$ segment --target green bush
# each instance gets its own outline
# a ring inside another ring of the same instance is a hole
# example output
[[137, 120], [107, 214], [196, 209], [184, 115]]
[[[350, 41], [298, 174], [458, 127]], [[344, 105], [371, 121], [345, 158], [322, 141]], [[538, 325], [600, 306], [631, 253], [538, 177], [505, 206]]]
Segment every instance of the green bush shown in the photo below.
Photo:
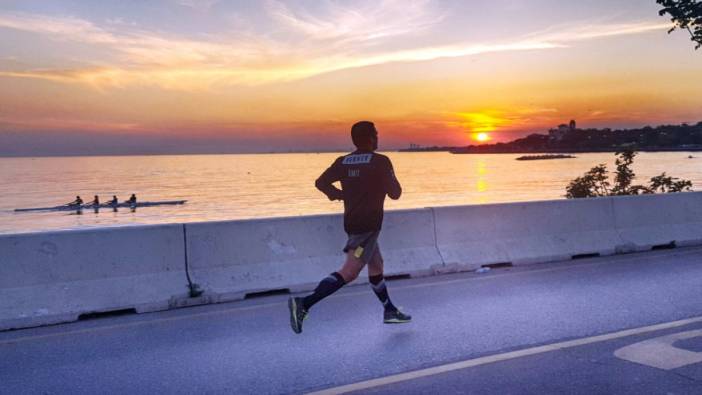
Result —
[[679, 192], [692, 190], [692, 182], [668, 176], [664, 173], [651, 179], [648, 186], [633, 184], [635, 174], [631, 167], [637, 152], [630, 150], [615, 153], [617, 158], [615, 164], [617, 168], [613, 185], [609, 180], [608, 171], [605, 164], [600, 164], [592, 168], [582, 176], [570, 182], [566, 189], [566, 197], [570, 199], [575, 198], [582, 198], [608, 196]]

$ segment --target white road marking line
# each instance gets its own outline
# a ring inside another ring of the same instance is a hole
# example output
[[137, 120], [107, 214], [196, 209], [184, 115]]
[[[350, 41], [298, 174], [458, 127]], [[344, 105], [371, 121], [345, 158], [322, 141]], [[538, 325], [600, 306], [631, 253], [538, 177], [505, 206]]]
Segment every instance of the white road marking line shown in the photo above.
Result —
[[[393, 292], [408, 289], [423, 288], [475, 281], [482, 281], [501, 278], [560, 271], [590, 266], [599, 266], [637, 260], [650, 260], [664, 256], [670, 258], [698, 254], [702, 252], [702, 248], [691, 247], [673, 254], [665, 253], [648, 255], [647, 251], [629, 256], [616, 256], [600, 257], [600, 259], [614, 258], [614, 262], [607, 260], [600, 262], [587, 262], [576, 264], [570, 264], [566, 262], [551, 262], [551, 264], [560, 264], [559, 266], [541, 269], [527, 269], [523, 271], [466, 277], [452, 280], [438, 280], [427, 283], [392, 286]], [[259, 309], [264, 308], [278, 307], [286, 305], [287, 301], [282, 301], [258, 304], [250, 306], [235, 307], [165, 318], [159, 318], [143, 321], [125, 323], [45, 334], [24, 336], [0, 340], [0, 345], [18, 343], [27, 341], [81, 334], [125, 328], [142, 326], [190, 319]], [[330, 298], [338, 298], [349, 297], [367, 294], [367, 290], [338, 293], [330, 296]], [[192, 308], [211, 306], [211, 305], [192, 306]], [[41, 330], [41, 327], [25, 329], [28, 330], [37, 329]], [[169, 312], [182, 312], [177, 309]], [[62, 325], [76, 324], [73, 322]], [[158, 312], [148, 314], [158, 314]], [[524, 265], [528, 267], [533, 265]]]
[[702, 330], [693, 330], [645, 340], [619, 349], [614, 352], [614, 355], [621, 359], [640, 364], [666, 370], [670, 370], [697, 363], [702, 362], [702, 352], [696, 352], [679, 348], [672, 345], [677, 341], [702, 336]]
[[595, 336], [556, 343], [499, 354], [487, 356], [409, 372], [392, 375], [309, 393], [307, 395], [322, 395], [341, 394], [373, 388], [386, 385], [430, 376], [492, 363], [510, 360], [523, 357], [585, 345], [667, 329], [674, 328], [695, 323], [702, 322], [702, 316], [682, 320], [631, 329]]

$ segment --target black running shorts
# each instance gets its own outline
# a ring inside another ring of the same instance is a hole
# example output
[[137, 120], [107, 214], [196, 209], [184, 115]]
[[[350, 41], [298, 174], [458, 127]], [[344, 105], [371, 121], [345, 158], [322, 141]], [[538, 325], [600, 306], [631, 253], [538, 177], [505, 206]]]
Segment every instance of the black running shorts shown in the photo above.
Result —
[[368, 264], [379, 247], [378, 242], [380, 231], [374, 231], [358, 234], [349, 234], [347, 242], [343, 250], [346, 253], [353, 252], [355, 257], [362, 260], [364, 264]]

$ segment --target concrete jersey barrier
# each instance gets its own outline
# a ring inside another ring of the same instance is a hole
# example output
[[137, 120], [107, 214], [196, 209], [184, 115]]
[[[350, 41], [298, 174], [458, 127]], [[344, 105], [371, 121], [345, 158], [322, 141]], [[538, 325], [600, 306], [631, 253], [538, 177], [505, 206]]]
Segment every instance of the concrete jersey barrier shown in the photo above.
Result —
[[461, 270], [472, 270], [483, 265], [498, 264], [523, 264], [563, 260], [581, 256], [614, 254], [621, 241], [615, 229], [612, 202], [610, 198], [566, 200], [468, 206], [440, 207], [434, 209], [437, 233], [437, 245], [447, 266], [456, 266]]
[[622, 240], [621, 252], [645, 251], [657, 246], [674, 245], [681, 246], [702, 245], [702, 192], [686, 192], [681, 193], [633, 196], [623, 196], [613, 198], [615, 225]]
[[[293, 292], [313, 289], [324, 276], [339, 269], [344, 261], [343, 247], [346, 241], [341, 214], [270, 219], [186, 224], [189, 272], [194, 282], [200, 285], [214, 302], [241, 299], [248, 294], [279, 289], [288, 289]], [[441, 265], [441, 260], [435, 248], [432, 215], [427, 209], [387, 212], [380, 241], [385, 260], [386, 275], [409, 274], [419, 275], [432, 273], [432, 266]], [[362, 274], [356, 282], [368, 281]]]
[[436, 246], [434, 217], [431, 209], [415, 209], [411, 210], [386, 211], [383, 227], [379, 241], [384, 259], [385, 276], [394, 276], [408, 274], [415, 277], [432, 274], [443, 270], [443, 260]]
[[138, 312], [165, 310], [174, 304], [174, 298], [187, 295], [187, 284], [184, 269], [184, 245], [182, 225], [158, 225], [121, 228], [36, 233], [0, 236], [0, 329], [8, 329], [74, 321], [82, 314], [128, 309], [134, 309]]
[[[325, 275], [338, 269], [344, 261], [342, 248], [346, 240], [341, 214], [296, 217], [82, 230], [11, 235], [0, 235], [0, 330], [72, 321], [83, 314], [128, 309], [143, 312], [195, 304], [240, 299], [249, 294], [283, 289], [295, 292], [312, 290]], [[483, 265], [507, 263], [522, 264], [564, 260], [577, 257], [641, 251], [664, 245], [702, 245], [702, 193], [675, 194], [430, 208], [387, 212], [380, 241], [385, 263], [386, 276], [417, 275], [475, 269]], [[188, 279], [186, 267], [191, 278], [206, 292], [201, 298], [188, 298]], [[364, 272], [356, 282], [367, 282]]]
[[248, 293], [268, 291], [283, 288], [294, 290], [306, 289], [339, 266], [341, 249], [345, 240], [340, 216], [325, 215], [291, 218], [280, 218], [199, 223], [186, 224], [187, 246], [187, 258], [190, 276], [203, 289], [210, 300], [216, 302], [241, 299]]

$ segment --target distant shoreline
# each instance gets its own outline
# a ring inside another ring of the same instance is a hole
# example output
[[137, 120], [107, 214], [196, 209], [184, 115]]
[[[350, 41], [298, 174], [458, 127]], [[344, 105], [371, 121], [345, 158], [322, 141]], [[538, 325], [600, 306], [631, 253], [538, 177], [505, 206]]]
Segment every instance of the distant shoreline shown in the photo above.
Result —
[[608, 128], [602, 129], [585, 129], [577, 128], [575, 120], [571, 120], [568, 125], [562, 124], [555, 128], [549, 129], [547, 134], [534, 133], [524, 137], [505, 143], [486, 144], [457, 147], [440, 146], [422, 147], [412, 144], [400, 152], [421, 152], [446, 151], [456, 154], [499, 154], [503, 153], [518, 154], [553, 153], [605, 153], [629, 150], [644, 152], [693, 152], [702, 151], [702, 122], [692, 125], [685, 123], [678, 125], [662, 125], [655, 127], [648, 126], [634, 129], [614, 130]]
[[[459, 149], [462, 147], [453, 147], [444, 149], [425, 149], [419, 148], [405, 149], [401, 149], [397, 152], [447, 152], [460, 155], [469, 154], [552, 154], [595, 153], [613, 153], [624, 150], [626, 148], [610, 149], [592, 149], [584, 150], [572, 149], [530, 150], [526, 149], [508, 150], [462, 151], [452, 152], [450, 151]], [[641, 152], [698, 152], [702, 151], [702, 147], [691, 147], [667, 148], [632, 148], [636, 151]]]

